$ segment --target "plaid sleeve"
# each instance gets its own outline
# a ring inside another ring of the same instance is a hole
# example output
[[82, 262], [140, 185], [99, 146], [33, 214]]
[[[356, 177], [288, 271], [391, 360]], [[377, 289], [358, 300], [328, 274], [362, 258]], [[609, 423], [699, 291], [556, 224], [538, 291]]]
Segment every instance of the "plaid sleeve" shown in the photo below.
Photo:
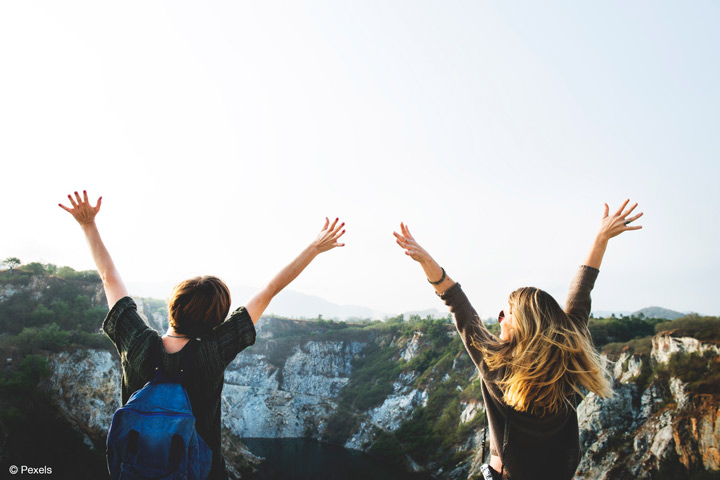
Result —
[[136, 304], [131, 297], [126, 296], [118, 301], [109, 312], [104, 321], [102, 327], [105, 333], [115, 345], [120, 355], [122, 356], [126, 355], [132, 344], [139, 334], [149, 329], [148, 326], [138, 313]]
[[212, 335], [217, 342], [219, 347], [220, 355], [225, 366], [229, 365], [237, 355], [241, 351], [255, 343], [256, 333], [254, 325], [247, 311], [244, 307], [240, 307], [231, 314], [230, 318], [218, 326], [214, 329]]

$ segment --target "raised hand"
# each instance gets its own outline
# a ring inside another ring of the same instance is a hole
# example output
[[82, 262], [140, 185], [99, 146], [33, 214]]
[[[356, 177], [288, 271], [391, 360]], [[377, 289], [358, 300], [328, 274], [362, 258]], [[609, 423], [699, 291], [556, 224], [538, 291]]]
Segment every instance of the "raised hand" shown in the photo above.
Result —
[[245, 307], [253, 322], [257, 322], [273, 298], [296, 278], [312, 261], [318, 254], [346, 244], [337, 242], [345, 232], [343, 223], [338, 224], [338, 217], [332, 223], [326, 218], [325, 224], [315, 240], [307, 247], [289, 264], [285, 267], [261, 290], [246, 303]]
[[339, 238], [345, 233], [344, 222], [338, 224], [339, 219], [337, 217], [331, 224], [327, 217], [323, 228], [311, 245], [319, 253], [324, 252], [336, 247], [342, 247], [346, 244], [338, 242]]
[[72, 195], [67, 195], [73, 208], [69, 208], [61, 204], [57, 204], [66, 211], [70, 213], [81, 226], [93, 224], [96, 216], [100, 209], [102, 201], [102, 197], [99, 197], [96, 206], [93, 207], [89, 202], [87, 193], [84, 189], [82, 199], [77, 191], [74, 192], [75, 199]]
[[630, 226], [630, 224], [641, 217], [644, 213], [640, 213], [628, 218], [637, 206], [637, 202], [626, 210], [629, 200], [625, 200], [619, 209], [612, 215], [609, 214], [609, 206], [604, 203], [604, 212], [601, 224], [601, 228], [596, 236], [589, 253], [585, 261], [584, 265], [599, 269], [605, 253], [609, 239], [629, 230], [638, 230], [643, 227], [639, 225]]
[[419, 245], [410, 232], [407, 226], [403, 223], [400, 224], [402, 234], [398, 234], [397, 232], [393, 232], [393, 234], [396, 238], [396, 243], [405, 250], [405, 254], [409, 256], [413, 259], [421, 263], [431, 259], [430, 255]]
[[601, 227], [598, 236], [606, 240], [614, 237], [626, 231], [633, 230], [637, 230], [643, 228], [640, 225], [630, 226], [630, 224], [640, 218], [643, 214], [642, 212], [629, 218], [628, 217], [635, 209], [638, 204], [636, 203], [627, 210], [625, 209], [629, 202], [628, 198], [613, 215], [609, 215], [609, 208], [608, 203], [604, 204], [604, 214], [602, 220]]
[[428, 280], [434, 287], [437, 293], [442, 293], [454, 283], [446, 273], [444, 269], [429, 255], [427, 251], [420, 246], [414, 238], [405, 224], [401, 222], [401, 233], [392, 232], [396, 239], [396, 243], [405, 250], [405, 254], [409, 256], [414, 260], [420, 263]]

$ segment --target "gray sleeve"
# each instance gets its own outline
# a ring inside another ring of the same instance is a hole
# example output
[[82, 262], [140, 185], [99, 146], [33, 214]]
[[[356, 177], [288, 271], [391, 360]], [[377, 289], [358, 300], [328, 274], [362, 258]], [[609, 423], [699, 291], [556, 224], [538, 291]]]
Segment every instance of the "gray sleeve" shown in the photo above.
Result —
[[467, 351], [483, 378], [487, 378], [494, 377], [495, 372], [491, 372], [484, 361], [482, 354], [479, 347], [496, 341], [492, 334], [489, 332], [468, 300], [459, 283], [456, 283], [446, 290], [440, 297], [449, 308], [454, 317], [455, 325], [459, 333]]
[[590, 294], [594, 286], [595, 281], [600, 271], [590, 266], [582, 265], [571, 283], [565, 309], [565, 311], [574, 323], [582, 326], [586, 326], [591, 312], [591, 299]]

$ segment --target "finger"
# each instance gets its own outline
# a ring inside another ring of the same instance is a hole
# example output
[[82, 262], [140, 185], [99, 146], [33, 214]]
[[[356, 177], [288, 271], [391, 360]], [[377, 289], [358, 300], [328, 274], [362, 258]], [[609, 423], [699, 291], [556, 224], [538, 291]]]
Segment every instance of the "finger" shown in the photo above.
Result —
[[78, 204], [81, 204], [82, 202], [81, 198], [78, 192], [76, 191], [75, 190], [74, 194], [77, 200]]
[[343, 222], [340, 224], [334, 229], [334, 233], [337, 233], [341, 228], [345, 226], [345, 222]]
[[336, 240], [340, 238], [341, 236], [345, 234], [346, 230], [343, 229], [343, 230], [335, 235], [334, 239]]
[[337, 216], [336, 219], [335, 219], [330, 227], [331, 232], [333, 230], [334, 230], [336, 225], [338, 221], [338, 220]]
[[404, 236], [408, 236], [408, 232], [407, 227], [404, 223], [401, 223], [401, 230]]
[[70, 213], [72, 213], [72, 211], [67, 207], [61, 204], [58, 204], [61, 208]]
[[75, 201], [71, 195], [68, 195], [68, 199], [69, 199], [73, 208], [77, 208], [78, 206], [78, 205]]
[[625, 201], [615, 214], [615, 216], [620, 216], [625, 207], [629, 202], [629, 199], [626, 199]]
[[326, 230], [327, 229], [329, 224], [329, 220], [327, 216], [325, 219], [325, 223], [322, 229], [322, 230]]
[[625, 229], [628, 230], [638, 230], [643, 228], [643, 227], [639, 225], [637, 226], [629, 226]]
[[393, 232], [393, 235], [398, 239], [404, 241], [406, 241], [405, 237], [395, 232]]
[[83, 190], [83, 196], [84, 202], [89, 204], [88, 194], [87, 194], [86, 190]]
[[630, 214], [638, 205], [638, 203], [635, 203], [628, 211], [623, 214], [623, 216], [626, 216]]
[[398, 240], [395, 242], [404, 249], [407, 249], [408, 247], [402, 243], [400, 242], [402, 241]]
[[609, 213], [609, 207], [607, 203], [605, 203], [604, 206], [604, 213], [603, 218], [604, 218], [608, 217]]
[[95, 208], [96, 212], [100, 209], [102, 201], [102, 197], [99, 197]]
[[635, 221], [641, 217], [643, 216], [643, 212], [642, 212], [626, 220], [626, 223], [630, 223]]
[[409, 239], [414, 240], [414, 238], [411, 233], [407, 225], [405, 226], [406, 234], [406, 235]]

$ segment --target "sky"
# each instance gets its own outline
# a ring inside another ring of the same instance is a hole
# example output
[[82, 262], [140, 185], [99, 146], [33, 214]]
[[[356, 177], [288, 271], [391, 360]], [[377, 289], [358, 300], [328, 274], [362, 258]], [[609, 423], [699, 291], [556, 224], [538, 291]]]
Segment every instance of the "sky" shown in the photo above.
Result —
[[104, 197], [97, 225], [132, 295], [166, 297], [176, 282], [200, 274], [220, 275], [235, 291], [263, 286], [317, 236], [326, 216], [347, 222], [346, 246], [322, 254], [287, 288], [338, 303], [364, 306], [386, 314], [443, 307], [419, 267], [394, 242], [393, 232], [404, 220], [416, 238], [463, 288], [482, 317], [497, 314], [514, 288], [530, 285], [545, 289], [561, 302], [599, 227], [605, 201], [615, 210], [626, 197], [640, 204], [643, 230], [625, 233], [610, 242], [593, 295], [594, 310], [632, 311], [649, 306], [720, 315], [718, 189], [720, 174], [720, 4], [711, 1], [505, 2], [454, 1], [322, 2], [127, 1], [122, 3], [29, 1], [0, 3], [0, 160], [2, 164], [0, 257], [70, 266], [78, 270], [95, 268], [78, 225], [57, 206], [72, 191], [86, 189], [91, 198]]

